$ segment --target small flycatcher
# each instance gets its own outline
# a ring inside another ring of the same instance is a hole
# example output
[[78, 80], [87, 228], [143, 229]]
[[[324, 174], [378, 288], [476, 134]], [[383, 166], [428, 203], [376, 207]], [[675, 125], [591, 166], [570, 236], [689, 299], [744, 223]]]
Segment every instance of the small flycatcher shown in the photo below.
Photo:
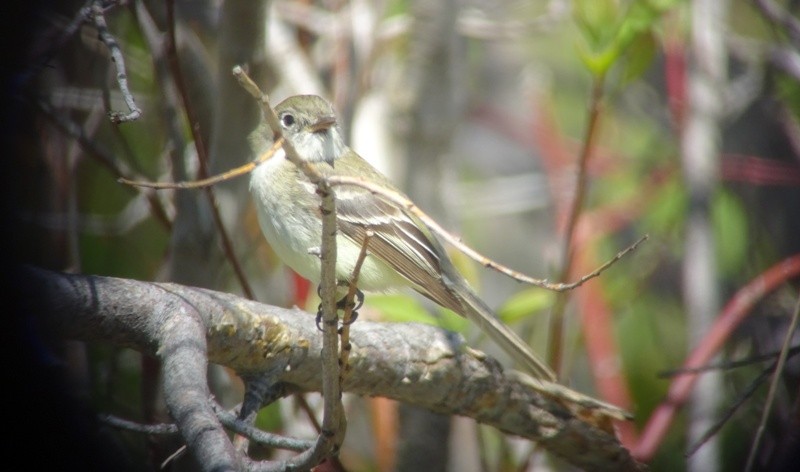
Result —
[[[372, 232], [358, 281], [359, 288], [366, 291], [382, 291], [394, 288], [409, 287], [442, 306], [450, 309], [474, 322], [528, 372], [538, 378], [552, 381], [556, 376], [512, 330], [502, 323], [474, 292], [455, 268], [441, 244], [425, 224], [395, 205], [358, 186], [338, 186], [334, 188], [338, 224], [336, 273], [340, 282], [347, 282], [351, 275], [367, 232]], [[260, 164], [252, 173], [250, 187], [257, 208], [260, 225], [268, 242], [282, 260], [299, 274], [315, 283], [319, 283], [321, 262], [312, 249], [320, 246], [322, 225], [316, 188], [295, 165], [286, 159], [284, 151], [280, 149], [272, 158]], [[346, 145], [336, 122], [336, 117], [331, 105], [319, 96], [299, 95], [286, 99], [275, 108], [284, 136], [292, 142], [301, 158], [314, 164], [322, 175], [356, 177], [399, 193], [389, 180]], [[262, 151], [273, 133], [260, 127], [253, 138], [257, 151]]]

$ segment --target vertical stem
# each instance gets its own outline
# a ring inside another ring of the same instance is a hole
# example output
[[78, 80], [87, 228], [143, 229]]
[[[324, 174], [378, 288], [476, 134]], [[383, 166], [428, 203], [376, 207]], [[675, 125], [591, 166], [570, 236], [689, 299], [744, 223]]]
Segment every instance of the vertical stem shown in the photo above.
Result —
[[[178, 60], [175, 29], [174, 0], [168, 0], [166, 4], [167, 14], [167, 25], [168, 31], [166, 45], [168, 63], [171, 70], [176, 88], [180, 94], [187, 120], [190, 128], [198, 159], [200, 177], [205, 178], [209, 176], [208, 163], [209, 162], [207, 149], [200, 132], [198, 119], [187, 91], [186, 83]], [[210, 212], [219, 235], [225, 255], [231, 265], [243, 291], [247, 298], [254, 300], [255, 296], [233, 248], [233, 243], [223, 222], [220, 214], [218, 202], [211, 186], [204, 188], [210, 207]]]
[[[711, 202], [717, 183], [719, 147], [719, 123], [721, 116], [722, 90], [725, 84], [726, 62], [724, 42], [724, 25], [728, 2], [721, 0], [696, 0], [691, 4], [692, 26], [691, 50], [693, 54], [688, 77], [689, 108], [681, 140], [682, 162], [685, 182], [690, 199], [685, 238], [685, 253], [683, 267], [683, 293], [688, 322], [687, 327], [691, 350], [699, 344], [709, 330], [719, 309], [714, 237], [711, 219]], [[697, 443], [714, 423], [721, 387], [721, 375], [717, 372], [709, 372], [700, 377], [694, 391], [689, 413], [687, 440], [689, 444]], [[715, 471], [719, 465], [719, 442], [713, 438], [688, 459], [688, 470]]]
[[[597, 134], [602, 103], [605, 75], [594, 76], [588, 112], [588, 122], [579, 157], [574, 198], [570, 209], [566, 216], [566, 226], [564, 234], [564, 244], [562, 248], [561, 269], [556, 279], [559, 283], [568, 281], [574, 255], [573, 242], [575, 238], [575, 229], [584, 204], [588, 177], [588, 164]], [[564, 314], [569, 292], [559, 292], [551, 312], [549, 332], [550, 341], [548, 355], [549, 362], [557, 374], [560, 373], [563, 353]]]
[[336, 303], [336, 266], [337, 254], [336, 235], [337, 231], [335, 201], [332, 189], [327, 185], [320, 185], [322, 224], [323, 237], [321, 243], [322, 264], [321, 281], [321, 297], [324, 324], [323, 341], [323, 385], [324, 403], [324, 412], [321, 437], [333, 438], [333, 446], [339, 448], [344, 435], [344, 418], [341, 402], [342, 391], [339, 381], [339, 368], [338, 319]]

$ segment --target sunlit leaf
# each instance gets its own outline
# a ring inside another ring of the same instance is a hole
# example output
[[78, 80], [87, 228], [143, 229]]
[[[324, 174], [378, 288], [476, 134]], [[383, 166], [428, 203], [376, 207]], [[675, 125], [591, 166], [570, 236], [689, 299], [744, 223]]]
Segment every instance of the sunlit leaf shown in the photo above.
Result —
[[512, 324], [533, 315], [545, 310], [551, 306], [553, 302], [554, 296], [553, 292], [538, 288], [531, 288], [519, 292], [514, 295], [502, 305], [498, 311], [498, 316], [508, 323]]
[[380, 312], [386, 321], [399, 322], [414, 322], [433, 323], [435, 319], [418, 301], [409, 295], [399, 294], [370, 294], [366, 299], [366, 304], [371, 308]]
[[626, 52], [626, 58], [622, 75], [622, 82], [629, 83], [640, 78], [644, 72], [648, 69], [652, 62], [656, 52], [657, 48], [656, 40], [652, 32], [644, 32], [636, 37], [631, 43]]
[[680, 180], [675, 178], [672, 182], [666, 183], [658, 189], [657, 194], [653, 197], [652, 202], [643, 216], [642, 221], [645, 229], [655, 234], [667, 234], [682, 231], [686, 211], [688, 207], [688, 197]]
[[732, 193], [725, 191], [719, 191], [714, 197], [712, 203], [712, 217], [717, 253], [717, 264], [720, 271], [726, 275], [733, 275], [741, 268], [748, 253], [748, 225], [747, 216], [739, 200]]
[[611, 39], [616, 28], [617, 18], [619, 14], [619, 8], [617, 0], [577, 0], [573, 2], [573, 13], [576, 23], [591, 49], [595, 51], [606, 49]]

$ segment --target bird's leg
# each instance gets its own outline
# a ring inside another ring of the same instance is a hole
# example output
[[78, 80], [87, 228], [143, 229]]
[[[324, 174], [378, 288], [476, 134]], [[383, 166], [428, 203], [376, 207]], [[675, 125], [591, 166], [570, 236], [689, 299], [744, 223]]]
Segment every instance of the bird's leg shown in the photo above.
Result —
[[[350, 317], [345, 324], [351, 324], [356, 321], [359, 314], [358, 311], [363, 305], [365, 298], [364, 292], [356, 288], [355, 295], [355, 299], [351, 306]], [[323, 331], [321, 324], [322, 320], [322, 303], [319, 303], [315, 321], [318, 330]], [[344, 297], [337, 301], [336, 306], [337, 312], [340, 310], [345, 311], [348, 307], [347, 294]], [[321, 287], [317, 286], [317, 292], [318, 296], [321, 296]]]
[[[355, 291], [355, 299], [353, 304], [351, 305], [350, 318], [343, 323], [346, 324], [351, 324], [356, 321], [359, 314], [357, 310], [359, 310], [363, 305], [365, 297], [363, 292], [356, 288]], [[337, 302], [337, 309], [345, 310], [348, 308], [347, 295]]]
[[[315, 319], [315, 323], [318, 330], [322, 332], [324, 330], [321, 324], [323, 317], [322, 302], [319, 303]], [[318, 285], [317, 290], [317, 295], [321, 300], [321, 289], [322, 289], [321, 285]], [[338, 313], [339, 307], [339, 302], [337, 302], [336, 308]]]

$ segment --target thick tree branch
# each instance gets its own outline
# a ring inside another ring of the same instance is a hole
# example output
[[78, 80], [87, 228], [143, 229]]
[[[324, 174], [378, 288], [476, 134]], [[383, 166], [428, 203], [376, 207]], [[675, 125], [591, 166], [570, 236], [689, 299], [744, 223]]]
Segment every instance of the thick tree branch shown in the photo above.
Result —
[[[231, 467], [236, 454], [211, 408], [204, 382], [206, 351], [210, 362], [226, 365], [244, 376], [273, 375], [275, 382], [292, 386], [287, 390], [320, 391], [321, 340], [310, 314], [297, 310], [286, 310], [249, 301], [230, 294], [172, 284], [144, 282], [106, 277], [69, 275], [25, 267], [15, 278], [24, 312], [37, 314], [43, 325], [66, 337], [109, 342], [158, 355], [165, 364], [165, 393], [171, 411], [192, 452], [206, 465], [211, 461]], [[591, 418], [593, 409], [571, 403], [562, 396], [543, 394], [530, 386], [531, 378], [513, 371], [506, 371], [493, 359], [464, 345], [463, 338], [433, 326], [407, 323], [374, 323], [362, 321], [351, 326], [350, 374], [346, 377], [343, 390], [359, 395], [382, 396], [421, 406], [443, 414], [468, 416], [511, 434], [528, 438], [572, 464], [590, 470], [638, 470], [642, 468], [619, 443], [605, 421]]]

